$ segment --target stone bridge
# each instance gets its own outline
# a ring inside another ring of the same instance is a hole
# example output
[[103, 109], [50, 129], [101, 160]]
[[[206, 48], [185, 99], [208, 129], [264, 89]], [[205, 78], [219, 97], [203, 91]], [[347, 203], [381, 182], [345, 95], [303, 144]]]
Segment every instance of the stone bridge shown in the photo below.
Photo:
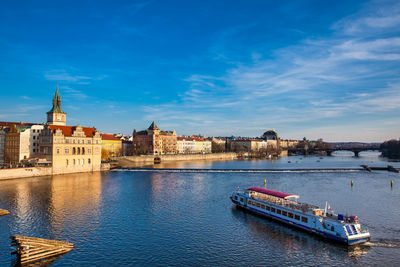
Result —
[[293, 153], [302, 154], [306, 155], [321, 152], [326, 152], [327, 156], [331, 156], [333, 152], [338, 151], [349, 151], [353, 152], [355, 157], [359, 157], [359, 153], [363, 151], [374, 150], [380, 150], [379, 146], [370, 146], [366, 147], [346, 147], [326, 148], [312, 148], [308, 149], [300, 148], [289, 150], [289, 153]]

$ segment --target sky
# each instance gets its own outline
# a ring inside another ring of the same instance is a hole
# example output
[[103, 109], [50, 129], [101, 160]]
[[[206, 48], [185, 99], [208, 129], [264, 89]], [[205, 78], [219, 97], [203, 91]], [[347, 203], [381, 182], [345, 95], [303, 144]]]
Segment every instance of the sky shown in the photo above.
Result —
[[251, 0], [187, 1], [152, 0], [148, 1], [20, 1], [6, 0], [1, 2], [0, 13], [0, 120], [44, 123], [46, 119], [46, 112], [51, 109], [52, 98], [58, 82], [62, 101], [62, 108], [67, 114], [67, 125], [94, 126], [102, 132], [132, 134], [133, 129], [144, 130], [154, 121], [164, 130], [176, 130], [178, 135], [202, 134], [208, 136], [261, 136], [267, 129], [275, 129], [283, 139], [323, 139], [327, 141], [352, 141], [377, 142], [400, 137], [400, 1], [255, 1]]

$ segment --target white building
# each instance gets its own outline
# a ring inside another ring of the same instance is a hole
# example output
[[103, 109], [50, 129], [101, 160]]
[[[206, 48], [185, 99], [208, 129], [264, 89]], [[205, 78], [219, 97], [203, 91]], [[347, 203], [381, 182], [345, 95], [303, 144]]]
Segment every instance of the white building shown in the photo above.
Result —
[[33, 158], [37, 156], [38, 156], [39, 142], [39, 135], [43, 129], [44, 127], [44, 125], [32, 125], [30, 129], [31, 133], [30, 134], [30, 157]]

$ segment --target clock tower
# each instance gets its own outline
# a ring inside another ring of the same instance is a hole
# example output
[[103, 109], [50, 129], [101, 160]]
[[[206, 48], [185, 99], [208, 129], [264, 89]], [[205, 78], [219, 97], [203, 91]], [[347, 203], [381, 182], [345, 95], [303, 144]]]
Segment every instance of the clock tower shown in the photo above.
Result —
[[58, 83], [55, 95], [53, 97], [53, 105], [52, 109], [48, 112], [47, 113], [47, 123], [51, 125], [66, 125], [66, 113], [61, 110], [61, 98], [59, 94], [58, 87]]

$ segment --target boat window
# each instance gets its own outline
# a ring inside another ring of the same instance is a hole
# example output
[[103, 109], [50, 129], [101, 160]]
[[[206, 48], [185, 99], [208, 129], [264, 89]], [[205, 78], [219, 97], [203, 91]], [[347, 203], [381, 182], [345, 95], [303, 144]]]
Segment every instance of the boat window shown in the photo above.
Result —
[[260, 203], [256, 203], [256, 206], [259, 207], [260, 207]]
[[302, 222], [308, 223], [308, 218], [306, 217], [302, 217]]
[[240, 202], [243, 202], [243, 198], [240, 198]]
[[282, 211], [282, 215], [287, 216], [287, 212], [286, 211]]
[[331, 231], [334, 231], [334, 226], [331, 226]]
[[299, 215], [295, 215], [295, 219], [298, 220], [300, 220], [300, 216]]
[[233, 197], [236, 199], [234, 200], [238, 200], [238, 197], [237, 196]]
[[293, 218], [293, 213], [288, 213], [288, 217], [291, 218]]
[[275, 212], [275, 208], [272, 208], [271, 206], [271, 212]]
[[253, 201], [252, 204], [254, 206], [257, 204]]
[[261, 204], [261, 208], [264, 209], [265, 209], [265, 205]]
[[281, 214], [281, 210], [277, 209], [276, 212], [277, 214]]
[[266, 210], [269, 211], [270, 211], [270, 207], [268, 206], [266, 206]]
[[251, 203], [251, 201], [249, 199], [248, 202], [249, 206]]

